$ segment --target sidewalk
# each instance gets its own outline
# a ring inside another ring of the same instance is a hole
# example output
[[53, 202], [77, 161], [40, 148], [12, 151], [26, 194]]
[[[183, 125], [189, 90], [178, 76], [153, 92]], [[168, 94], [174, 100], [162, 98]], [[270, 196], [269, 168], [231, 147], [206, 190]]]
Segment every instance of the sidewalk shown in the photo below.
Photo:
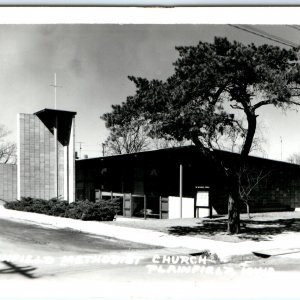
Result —
[[222, 261], [229, 261], [232, 256], [238, 256], [251, 254], [254, 251], [273, 249], [281, 249], [300, 248], [300, 232], [294, 233], [289, 232], [276, 236], [271, 241], [244, 241], [236, 243], [212, 240], [205, 238], [186, 236], [176, 236], [152, 230], [126, 227], [116, 224], [112, 225], [94, 221], [84, 221], [25, 212], [9, 210], [0, 205], [0, 218], [15, 220], [37, 224], [43, 226], [54, 228], [67, 228], [93, 234], [115, 238], [128, 241], [146, 244], [171, 248], [186, 248], [191, 250], [191, 253], [198, 251], [208, 250], [212, 253], [216, 253]]

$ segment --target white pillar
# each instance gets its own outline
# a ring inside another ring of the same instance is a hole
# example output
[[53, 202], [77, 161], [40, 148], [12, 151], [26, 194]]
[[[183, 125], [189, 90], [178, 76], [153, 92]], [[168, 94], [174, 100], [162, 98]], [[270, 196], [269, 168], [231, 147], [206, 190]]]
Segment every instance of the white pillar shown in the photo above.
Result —
[[70, 139], [68, 149], [68, 156], [69, 164], [68, 162], [69, 176], [69, 197], [68, 199], [69, 203], [74, 202], [75, 200], [75, 117], [73, 117], [72, 122], [71, 130], [70, 135]]
[[69, 190], [68, 192], [69, 186], [69, 167], [68, 150], [68, 146], [64, 146], [63, 148], [64, 152], [64, 199], [62, 200], [69, 200]]
[[21, 153], [21, 134], [20, 129], [21, 131], [20, 124], [20, 120], [21, 116], [18, 112], [17, 117], [17, 199], [20, 200], [21, 200], [21, 162], [21, 157], [20, 159]]

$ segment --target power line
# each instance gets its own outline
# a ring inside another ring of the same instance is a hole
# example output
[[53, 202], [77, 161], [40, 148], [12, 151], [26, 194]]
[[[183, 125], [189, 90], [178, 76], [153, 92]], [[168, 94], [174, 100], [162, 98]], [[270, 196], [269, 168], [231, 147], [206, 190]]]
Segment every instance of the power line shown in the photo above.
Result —
[[[294, 47], [299, 47], [299, 44], [295, 43], [280, 37], [273, 35], [262, 30], [257, 28], [253, 28], [255, 27], [251, 25], [236, 25], [230, 24], [228, 25], [244, 31], [251, 33], [270, 40], [283, 44], [287, 46]], [[300, 26], [298, 25], [286, 25], [284, 26], [292, 28], [298, 31], [300, 31]]]
[[89, 146], [93, 147], [96, 146], [94, 147], [99, 147], [99, 144], [85, 144], [85, 146]]
[[79, 158], [81, 158], [81, 156], [82, 144], [85, 142], [75, 142], [80, 145], [79, 152]]
[[247, 25], [244, 26], [244, 27], [254, 30], [254, 31], [267, 36], [268, 37], [278, 40], [280, 42], [285, 43], [292, 46], [292, 47], [296, 47], [300, 46], [298, 44], [291, 41], [284, 39], [286, 38], [279, 37], [273, 34], [271, 34], [263, 30], [253, 26]]
[[229, 24], [229, 26], [234, 27], [240, 30], [256, 35], [270, 40], [287, 46], [292, 47], [298, 47], [298, 45], [289, 41], [283, 39], [267, 33], [261, 30], [244, 25], [244, 26]]
[[258, 29], [247, 26], [247, 28], [244, 24], [244, 26], [229, 24], [229, 26], [233, 27], [246, 32], [262, 37], [272, 41], [275, 42], [294, 48], [299, 47], [299, 45], [297, 44], [273, 35], [269, 34], [268, 33]]
[[286, 25], [286, 26], [294, 29], [300, 31], [300, 28], [296, 25]]

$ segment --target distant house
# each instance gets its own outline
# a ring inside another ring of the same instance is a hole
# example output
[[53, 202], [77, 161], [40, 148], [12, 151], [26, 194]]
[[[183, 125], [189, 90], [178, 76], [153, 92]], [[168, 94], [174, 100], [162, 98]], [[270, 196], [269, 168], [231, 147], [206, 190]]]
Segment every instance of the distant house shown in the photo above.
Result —
[[[94, 202], [102, 198], [119, 198], [122, 202], [121, 214], [128, 216], [140, 216], [147, 215], [165, 218], [190, 217], [206, 215], [210, 212], [217, 214], [227, 214], [228, 193], [225, 185], [215, 168], [197, 150], [193, 145], [188, 147], [173, 148], [129, 154], [78, 160], [76, 162], [76, 199], [87, 199]], [[292, 210], [300, 206], [300, 166], [284, 162], [254, 157], [249, 157], [249, 172], [264, 174], [251, 193], [250, 207], [252, 212]], [[221, 156], [227, 166], [233, 165], [237, 160], [238, 154], [222, 151], [217, 151], [217, 155]], [[246, 204], [241, 209], [246, 210]]]

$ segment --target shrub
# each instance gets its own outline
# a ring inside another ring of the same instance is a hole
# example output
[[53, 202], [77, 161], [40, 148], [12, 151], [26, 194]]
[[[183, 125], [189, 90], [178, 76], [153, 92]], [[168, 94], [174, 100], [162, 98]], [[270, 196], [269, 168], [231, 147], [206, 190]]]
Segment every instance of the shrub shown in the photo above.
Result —
[[4, 206], [9, 209], [31, 212], [39, 213], [48, 215], [64, 217], [76, 219], [87, 220], [108, 221], [112, 221], [119, 209], [119, 202], [112, 200], [101, 201], [96, 203], [90, 202], [86, 200], [82, 201], [77, 201], [69, 204], [67, 201], [54, 199], [48, 200], [27, 198], [23, 198], [19, 201], [15, 201], [7, 203]]
[[[28, 197], [26, 198], [22, 198], [22, 200], [20, 201], [15, 201], [9, 202], [4, 205], [4, 207], [11, 209], [23, 211], [31, 211], [32, 209], [33, 204], [34, 200], [32, 198]], [[37, 198], [36, 200], [38, 200]]]
[[109, 221], [113, 220], [118, 211], [118, 206], [113, 200], [110, 200], [106, 201], [102, 201], [95, 203], [94, 203], [88, 207], [87, 208], [84, 212], [82, 216], [83, 221], [84, 220], [92, 220], [105, 221]]
[[68, 209], [69, 204], [67, 201], [63, 200], [52, 199], [48, 201], [47, 200], [49, 209], [47, 214], [55, 216], [65, 217], [66, 213], [66, 212]]
[[83, 200], [75, 202], [69, 204], [68, 210], [66, 212], [66, 217], [77, 219], [83, 219], [83, 216], [85, 212], [89, 209], [89, 207], [93, 205], [93, 203], [86, 200]]

